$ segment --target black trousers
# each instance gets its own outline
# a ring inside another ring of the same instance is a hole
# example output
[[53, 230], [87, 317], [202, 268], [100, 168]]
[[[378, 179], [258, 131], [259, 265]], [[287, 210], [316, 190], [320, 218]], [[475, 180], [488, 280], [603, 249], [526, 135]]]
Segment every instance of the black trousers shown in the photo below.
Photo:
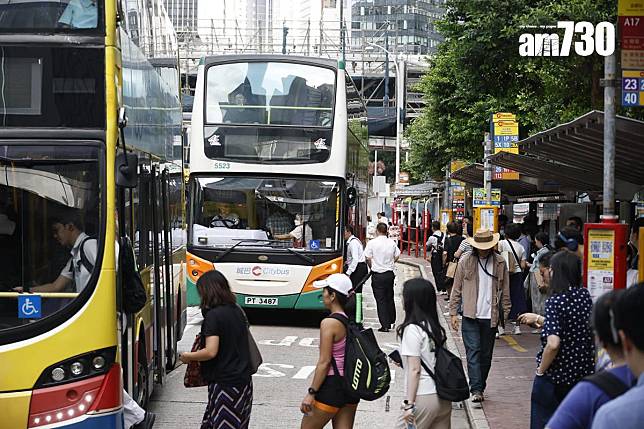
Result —
[[393, 271], [387, 271], [383, 273], [372, 272], [371, 282], [373, 291], [377, 306], [377, 312], [381, 327], [389, 329], [395, 322], [396, 316], [396, 310], [394, 300], [394, 280], [395, 276]]
[[360, 282], [362, 280], [367, 276], [368, 272], [368, 268], [366, 262], [362, 262], [357, 264], [356, 268], [353, 273], [349, 276], [356, 293], [362, 293], [363, 285], [357, 288], [356, 287]]

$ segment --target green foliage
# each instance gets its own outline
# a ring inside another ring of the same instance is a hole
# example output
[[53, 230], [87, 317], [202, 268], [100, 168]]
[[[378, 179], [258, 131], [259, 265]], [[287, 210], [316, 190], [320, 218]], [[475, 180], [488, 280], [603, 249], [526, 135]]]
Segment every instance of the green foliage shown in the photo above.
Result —
[[439, 47], [435, 56], [429, 59], [429, 69], [418, 85], [427, 103], [421, 115], [405, 131], [411, 142], [411, 157], [406, 166], [412, 174], [412, 179], [439, 178], [443, 176], [442, 170], [451, 159], [480, 160], [483, 155], [483, 133], [489, 130], [490, 115], [495, 112], [511, 112], [517, 114], [522, 138], [572, 119], [593, 109], [601, 110], [603, 105], [603, 92], [598, 81], [602, 77], [604, 58], [598, 55], [582, 57], [572, 51], [569, 57], [520, 57], [519, 52], [519, 36], [523, 33], [549, 32], [554, 30], [527, 29], [522, 26], [556, 25], [558, 20], [587, 21], [597, 24], [602, 21], [616, 22], [617, 0], [448, 0], [446, 6], [448, 11], [438, 27], [445, 40]]

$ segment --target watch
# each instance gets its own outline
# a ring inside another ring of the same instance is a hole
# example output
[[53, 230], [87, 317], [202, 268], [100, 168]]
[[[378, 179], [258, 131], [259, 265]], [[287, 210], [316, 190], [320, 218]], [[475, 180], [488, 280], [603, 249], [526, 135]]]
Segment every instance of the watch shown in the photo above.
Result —
[[308, 390], [308, 394], [313, 395], [315, 395], [319, 392], [311, 387], [309, 387]]

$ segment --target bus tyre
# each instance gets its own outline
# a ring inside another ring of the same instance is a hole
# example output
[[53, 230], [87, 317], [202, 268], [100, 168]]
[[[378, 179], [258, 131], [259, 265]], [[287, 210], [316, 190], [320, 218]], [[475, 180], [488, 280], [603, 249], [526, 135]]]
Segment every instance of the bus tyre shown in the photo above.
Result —
[[150, 375], [148, 370], [147, 359], [145, 350], [144, 341], [139, 341], [139, 350], [136, 368], [137, 386], [137, 390], [136, 401], [143, 409], [147, 409], [150, 394], [149, 387], [149, 379]]

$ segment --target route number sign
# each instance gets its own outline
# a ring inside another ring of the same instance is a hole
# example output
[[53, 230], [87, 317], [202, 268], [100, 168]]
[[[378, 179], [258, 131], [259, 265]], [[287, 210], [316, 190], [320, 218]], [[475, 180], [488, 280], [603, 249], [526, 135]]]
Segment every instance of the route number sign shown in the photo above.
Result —
[[640, 106], [644, 106], [644, 71], [634, 70], [624, 70], [622, 73], [622, 106], [629, 107]]

